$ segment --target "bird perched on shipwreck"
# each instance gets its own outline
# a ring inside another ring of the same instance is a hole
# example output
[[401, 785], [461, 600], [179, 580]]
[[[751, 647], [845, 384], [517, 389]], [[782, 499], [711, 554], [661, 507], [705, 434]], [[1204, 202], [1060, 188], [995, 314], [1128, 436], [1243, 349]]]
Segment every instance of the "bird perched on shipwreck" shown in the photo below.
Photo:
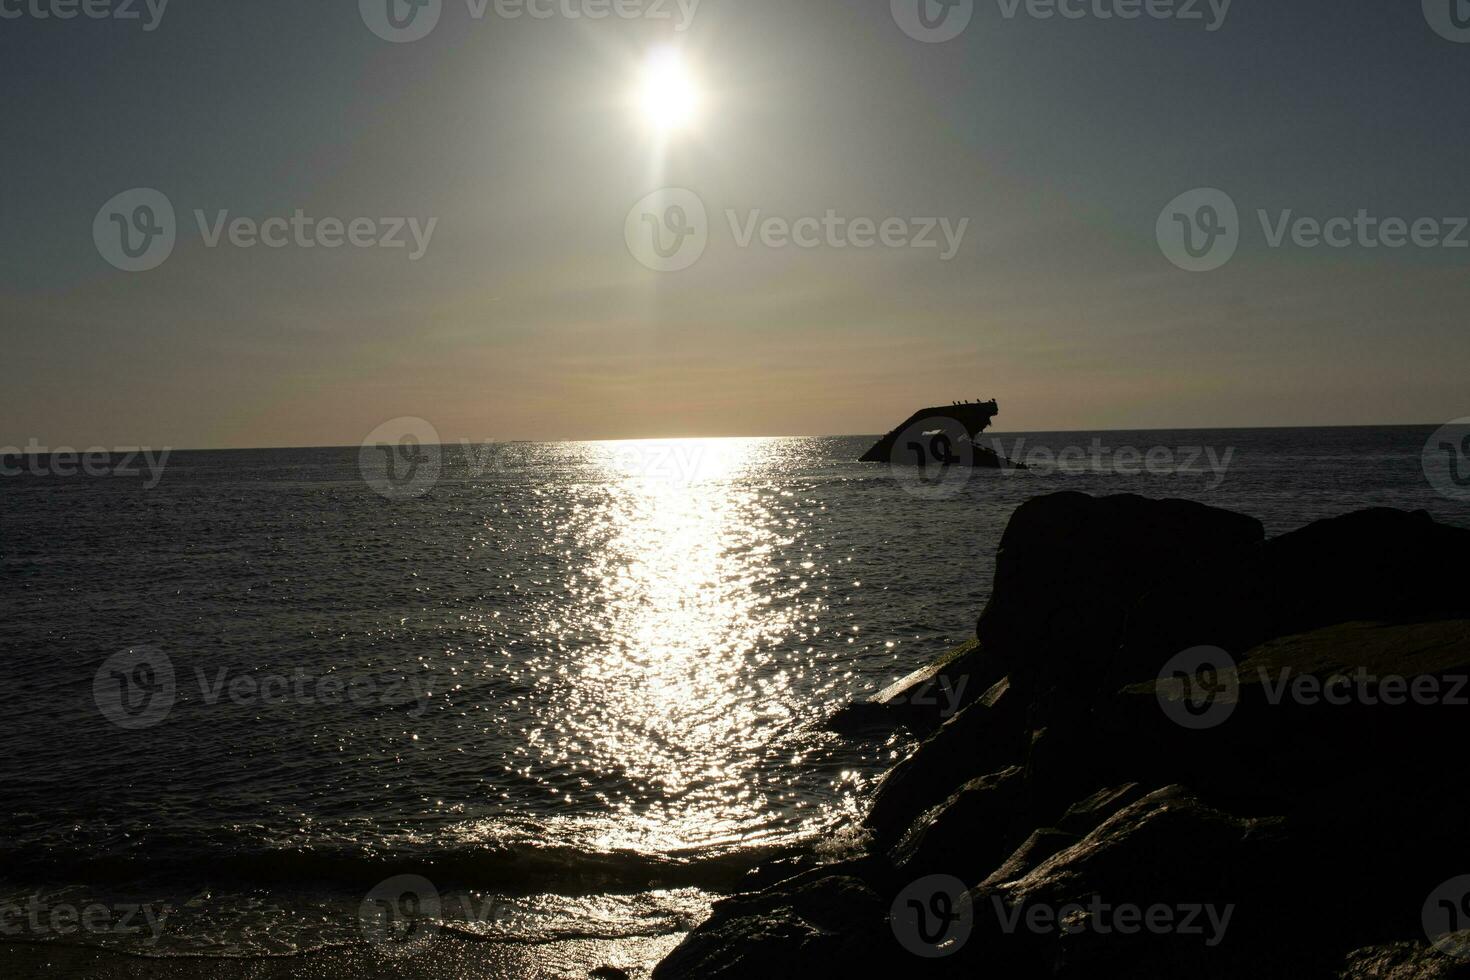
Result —
[[999, 411], [997, 402], [976, 400], [922, 409], [885, 435], [860, 458], [860, 462], [881, 462], [896, 466], [909, 465], [923, 467], [932, 463], [1002, 469], [1026, 469], [1024, 464], [1012, 462], [991, 449], [980, 445], [978, 439]]

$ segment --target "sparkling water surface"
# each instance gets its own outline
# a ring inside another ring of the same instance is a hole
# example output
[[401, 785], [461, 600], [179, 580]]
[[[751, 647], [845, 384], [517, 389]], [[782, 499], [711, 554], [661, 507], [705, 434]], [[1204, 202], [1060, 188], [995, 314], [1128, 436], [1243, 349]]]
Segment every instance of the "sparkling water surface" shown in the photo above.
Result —
[[[690, 927], [752, 863], [796, 849], [840, 851], [871, 783], [909, 747], [904, 738], [853, 740], [824, 731], [822, 720], [968, 637], [988, 593], [997, 540], [1016, 504], [1054, 489], [1185, 497], [1257, 515], [1273, 534], [1361, 506], [1427, 509], [1446, 521], [1470, 525], [1470, 509], [1434, 491], [1420, 461], [1433, 426], [1345, 429], [1007, 434], [986, 437], [1015, 458], [1077, 446], [1060, 467], [1010, 474], [980, 471], [938, 496], [881, 466], [853, 463], [873, 437], [444, 447], [440, 477], [418, 497], [389, 500], [364, 481], [357, 448], [171, 453], [162, 479], [18, 476], [0, 480], [8, 751], [0, 755], [0, 901], [159, 901], [175, 910], [156, 943], [143, 934], [71, 937], [147, 953], [290, 953], [356, 938], [363, 895], [397, 873], [425, 873], [448, 895], [470, 895], [494, 913], [442, 916], [466, 931], [518, 939], [659, 934]], [[166, 716], [148, 727], [121, 729], [100, 712], [93, 683], [107, 658], [138, 649], [167, 659], [176, 679]], [[1111, 470], [1116, 448], [1171, 450], [1175, 466], [1200, 447], [1189, 473], [1168, 472], [1162, 456], [1126, 475]]]

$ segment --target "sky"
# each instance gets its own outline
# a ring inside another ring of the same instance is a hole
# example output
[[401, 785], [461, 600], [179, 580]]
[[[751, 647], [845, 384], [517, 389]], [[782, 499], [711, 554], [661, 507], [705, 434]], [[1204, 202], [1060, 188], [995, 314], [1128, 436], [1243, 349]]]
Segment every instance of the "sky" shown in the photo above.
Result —
[[[390, 418], [425, 418], [446, 441], [876, 433], [924, 405], [995, 397], [1005, 431], [1445, 422], [1470, 413], [1470, 246], [1470, 118], [1470, 2], [1057, 0], [961, 0], [953, 7], [913, 0], [520, 0], [361, 1], [87, 0], [89, 17], [78, 0], [0, 0], [0, 335], [5, 346], [0, 445], [219, 447], [355, 445]], [[651, 57], [683, 64], [663, 100], [698, 100], [691, 119], [673, 130], [653, 126], [638, 93]], [[119, 249], [122, 231], [151, 246], [137, 272]], [[174, 211], [171, 248], [160, 224], [159, 196]], [[1297, 219], [1336, 224], [1331, 246]], [[311, 232], [284, 231], [298, 211]]]

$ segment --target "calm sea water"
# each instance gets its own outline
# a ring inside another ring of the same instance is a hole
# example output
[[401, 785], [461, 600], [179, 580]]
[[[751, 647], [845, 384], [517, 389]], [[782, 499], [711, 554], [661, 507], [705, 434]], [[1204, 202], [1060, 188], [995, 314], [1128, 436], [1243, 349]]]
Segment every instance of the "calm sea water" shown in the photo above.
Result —
[[[439, 477], [416, 498], [390, 500], [364, 480], [358, 449], [172, 453], [156, 487], [146, 477], [22, 476], [0, 479], [7, 739], [0, 761], [0, 903], [152, 903], [172, 909], [161, 932], [110, 930], [64, 937], [144, 953], [289, 953], [357, 939], [364, 895], [398, 873], [425, 874], [445, 897], [442, 917], [461, 930], [516, 939], [654, 934], [688, 928], [753, 860], [792, 849], [839, 848], [869, 786], [907, 747], [899, 736], [878, 744], [825, 733], [821, 720], [969, 636], [988, 591], [995, 547], [1012, 509], [1030, 496], [1059, 489], [1187, 497], [1260, 516], [1272, 534], [1365, 505], [1420, 509], [1470, 525], [1470, 509], [1434, 492], [1420, 464], [1430, 426], [1356, 429], [1069, 433], [992, 436], [1014, 457], [1077, 446], [1061, 471], [980, 472], [938, 497], [856, 459], [871, 437], [445, 448]], [[1091, 459], [1094, 443], [1154, 452], [1152, 471], [1117, 473], [1109, 456]], [[447, 896], [473, 895], [468, 912]]]

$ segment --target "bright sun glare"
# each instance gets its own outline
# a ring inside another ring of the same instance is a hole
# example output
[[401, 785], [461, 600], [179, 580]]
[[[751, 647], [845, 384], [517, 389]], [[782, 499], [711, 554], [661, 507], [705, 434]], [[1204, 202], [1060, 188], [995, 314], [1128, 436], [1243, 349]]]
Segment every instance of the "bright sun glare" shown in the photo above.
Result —
[[638, 91], [638, 103], [641, 114], [647, 123], [660, 133], [668, 133], [687, 128], [696, 119], [700, 101], [698, 87], [690, 73], [681, 54], [674, 49], [662, 49], [652, 53], [644, 65]]

